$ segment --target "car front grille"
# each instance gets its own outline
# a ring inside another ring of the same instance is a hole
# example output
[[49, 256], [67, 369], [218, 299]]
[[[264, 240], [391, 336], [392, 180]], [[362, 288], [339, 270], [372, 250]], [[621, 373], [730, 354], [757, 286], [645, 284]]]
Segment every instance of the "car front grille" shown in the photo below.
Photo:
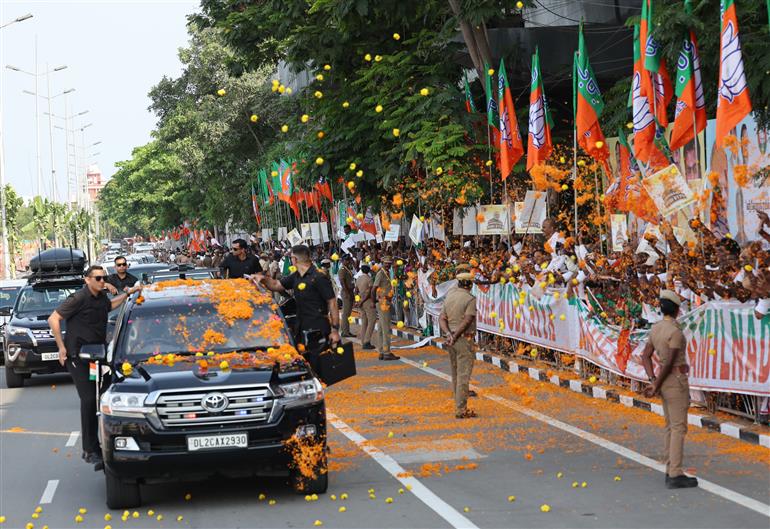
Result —
[[161, 394], [157, 400], [156, 407], [159, 418], [164, 427], [175, 428], [194, 426], [216, 426], [250, 422], [266, 422], [270, 415], [273, 404], [273, 395], [267, 387], [259, 387], [216, 391], [227, 397], [228, 401], [227, 405], [221, 412], [213, 413], [205, 409], [202, 404], [202, 400], [212, 392], [206, 391], [194, 391], [167, 393]]

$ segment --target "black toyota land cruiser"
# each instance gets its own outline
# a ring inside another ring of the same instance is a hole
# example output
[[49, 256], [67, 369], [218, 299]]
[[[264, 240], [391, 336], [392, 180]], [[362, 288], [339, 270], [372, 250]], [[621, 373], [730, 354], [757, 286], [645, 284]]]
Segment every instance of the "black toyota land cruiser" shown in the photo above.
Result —
[[[106, 350], [97, 348], [81, 351], [81, 357], [98, 360], [102, 353], [112, 372], [112, 381], [100, 399], [100, 434], [103, 452], [107, 504], [111, 509], [140, 506], [140, 484], [203, 478], [214, 475], [251, 476], [264, 469], [288, 470], [291, 484], [298, 492], [321, 493], [327, 490], [326, 422], [323, 386], [294, 347], [282, 316], [269, 295], [258, 292], [246, 279], [192, 281], [179, 280], [156, 283], [130, 299], [119, 314], [113, 339]], [[309, 466], [306, 454], [315, 454]]]
[[35, 374], [47, 374], [67, 371], [58, 361], [58, 348], [51, 333], [47, 320], [54, 310], [71, 294], [83, 287], [84, 283], [83, 276], [85, 257], [81, 250], [57, 248], [41, 252], [31, 260], [28, 284], [21, 289], [12, 308], [8, 313], [1, 311], [0, 315], [9, 315], [10, 319], [5, 327], [4, 346], [6, 383], [9, 388], [23, 387], [24, 380]]

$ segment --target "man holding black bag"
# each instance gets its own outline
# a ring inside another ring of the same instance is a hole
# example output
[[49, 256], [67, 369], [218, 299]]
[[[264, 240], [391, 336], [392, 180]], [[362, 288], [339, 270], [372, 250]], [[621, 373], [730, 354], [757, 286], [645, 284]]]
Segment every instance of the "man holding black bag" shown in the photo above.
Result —
[[259, 273], [252, 277], [255, 282], [274, 292], [285, 294], [291, 291], [296, 302], [297, 317], [298, 323], [295, 338], [296, 343], [305, 345], [306, 349], [304, 355], [314, 371], [318, 372], [318, 357], [324, 345], [323, 337], [328, 337], [329, 344], [338, 344], [341, 338], [339, 333], [340, 323], [336, 297], [329, 277], [317, 269], [312, 262], [309, 248], [304, 245], [296, 245], [291, 249], [291, 261], [296, 270], [289, 275], [283, 277], [279, 280], [270, 278]]

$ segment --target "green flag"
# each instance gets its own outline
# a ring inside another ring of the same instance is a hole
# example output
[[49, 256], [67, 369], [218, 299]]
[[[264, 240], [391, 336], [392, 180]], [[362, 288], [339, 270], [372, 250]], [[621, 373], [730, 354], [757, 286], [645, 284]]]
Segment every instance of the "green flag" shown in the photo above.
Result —
[[494, 128], [497, 129], [499, 125], [499, 111], [497, 102], [495, 98], [494, 92], [492, 89], [492, 77], [490, 74], [490, 69], [489, 65], [485, 63], [485, 76], [486, 86], [487, 110], [488, 124]]
[[[473, 113], [478, 112], [473, 101], [472, 94], [467, 80], [467, 76], [468, 75], [464, 74], [464, 81], [465, 99], [466, 109], [468, 113]], [[770, 2], [770, 0], [767, 1]]]

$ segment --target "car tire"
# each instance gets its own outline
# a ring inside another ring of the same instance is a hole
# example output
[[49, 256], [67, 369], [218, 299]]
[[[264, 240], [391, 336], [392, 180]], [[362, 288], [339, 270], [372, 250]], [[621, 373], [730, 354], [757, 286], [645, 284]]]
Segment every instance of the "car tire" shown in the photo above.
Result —
[[328, 461], [325, 453], [323, 458], [315, 470], [315, 477], [311, 478], [304, 477], [296, 468], [290, 468], [290, 483], [294, 491], [299, 494], [322, 494], [326, 492], [328, 488]]
[[140, 487], [138, 483], [129, 483], [123, 481], [105, 468], [106, 502], [109, 509], [118, 509], [135, 508], [141, 506], [141, 502]]
[[23, 387], [25, 378], [25, 376], [21, 374], [16, 373], [11, 366], [5, 366], [5, 378], [6, 384], [8, 388], [18, 388]]

